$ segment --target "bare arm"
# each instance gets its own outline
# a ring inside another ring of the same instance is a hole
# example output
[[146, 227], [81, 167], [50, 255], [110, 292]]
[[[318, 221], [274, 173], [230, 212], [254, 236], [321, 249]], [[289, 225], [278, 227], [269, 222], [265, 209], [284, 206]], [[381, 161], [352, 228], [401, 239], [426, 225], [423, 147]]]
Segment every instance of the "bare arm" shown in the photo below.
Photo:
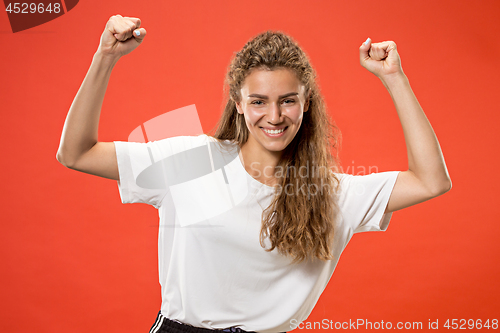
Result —
[[[92, 63], [67, 115], [64, 126], [58, 151], [56, 156], [58, 161], [67, 167], [75, 170], [115, 180], [119, 178], [114, 142], [98, 142], [98, 127], [101, 109], [109, 79], [113, 68], [121, 56], [129, 53], [141, 43], [146, 33], [145, 28], [140, 28], [140, 20], [136, 18], [123, 18], [119, 14], [110, 18], [101, 37], [101, 43], [93, 58]], [[136, 31], [140, 31], [140, 36], [133, 35]]]
[[391, 212], [425, 201], [445, 193], [451, 189], [451, 182], [441, 149], [436, 136], [427, 118], [411, 88], [409, 82], [400, 65], [400, 59], [394, 42], [385, 42], [372, 44], [369, 40], [360, 47], [360, 60], [362, 65], [381, 79], [391, 96], [393, 101], [403, 129], [407, 149], [408, 161], [408, 170], [400, 172], [385, 212]]
[[94, 57], [92, 63], [84, 80], [72, 104], [65, 121], [59, 148], [57, 154], [57, 160], [68, 168], [112, 179], [118, 180], [118, 170], [113, 142], [98, 142], [98, 127], [101, 108], [111, 71], [117, 60], [109, 59], [105, 57], [97, 51]]

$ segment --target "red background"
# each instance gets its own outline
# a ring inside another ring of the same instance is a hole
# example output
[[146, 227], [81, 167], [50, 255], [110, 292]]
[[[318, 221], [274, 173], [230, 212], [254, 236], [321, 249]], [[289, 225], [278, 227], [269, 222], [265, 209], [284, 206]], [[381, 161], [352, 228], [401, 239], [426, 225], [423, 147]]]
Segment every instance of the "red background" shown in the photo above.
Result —
[[498, 124], [500, 1], [480, 1], [198, 1], [83, 1], [62, 17], [23, 32], [12, 33], [5, 12], [0, 13], [0, 91], [2, 163], [0, 257], [2, 265], [0, 279], [1, 291], [0, 332], [145, 332], [150, 328], [161, 305], [157, 271], [157, 210], [147, 205], [121, 205], [116, 182], [65, 169], [55, 158], [65, 117], [89, 66], [108, 18], [115, 14], [140, 18], [148, 33], [142, 46], [119, 61], [113, 72], [103, 106], [99, 136], [100, 141], [125, 140], [136, 126], [167, 111], [195, 103], [205, 132], [214, 126], [221, 113], [223, 77], [231, 56], [253, 36], [267, 29], [281, 30], [293, 36], [307, 51], [319, 75], [319, 81], [330, 111], [344, 135], [341, 159], [349, 174], [374, 165], [378, 171], [405, 170], [408, 164], [402, 130], [391, 100], [381, 82], [359, 65], [358, 47], [369, 36], [373, 41], [396, 40], [403, 68], [440, 141], [454, 188], [441, 197], [394, 213], [388, 232], [355, 235], [344, 253], [330, 283], [307, 321], [365, 319], [374, 322], [422, 321], [438, 320], [441, 327], [446, 319], [499, 319], [499, 219], [494, 212], [498, 210]]

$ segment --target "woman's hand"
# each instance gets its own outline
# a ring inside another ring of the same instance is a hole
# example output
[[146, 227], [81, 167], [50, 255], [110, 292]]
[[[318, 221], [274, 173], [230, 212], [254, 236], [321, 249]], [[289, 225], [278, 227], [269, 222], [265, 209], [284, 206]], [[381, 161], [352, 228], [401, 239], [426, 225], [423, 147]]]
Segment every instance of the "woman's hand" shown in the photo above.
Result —
[[403, 73], [399, 56], [396, 45], [393, 41], [386, 41], [372, 44], [369, 37], [360, 47], [360, 62], [363, 67], [378, 77], [382, 79], [385, 77]]
[[120, 15], [114, 15], [109, 19], [101, 36], [101, 41], [98, 50], [102, 55], [118, 59], [134, 50], [143, 40], [146, 34], [146, 30], [144, 28], [140, 28], [141, 22], [139, 18], [123, 17]]

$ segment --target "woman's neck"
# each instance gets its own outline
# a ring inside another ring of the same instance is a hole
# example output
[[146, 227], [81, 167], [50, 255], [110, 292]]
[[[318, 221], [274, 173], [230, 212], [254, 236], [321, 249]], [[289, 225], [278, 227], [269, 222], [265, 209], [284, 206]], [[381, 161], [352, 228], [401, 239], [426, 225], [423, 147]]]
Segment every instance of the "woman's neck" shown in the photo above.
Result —
[[276, 184], [275, 169], [282, 154], [281, 150], [276, 152], [267, 150], [258, 143], [248, 140], [241, 148], [241, 156], [243, 164], [247, 172], [255, 179], [269, 186], [273, 186]]

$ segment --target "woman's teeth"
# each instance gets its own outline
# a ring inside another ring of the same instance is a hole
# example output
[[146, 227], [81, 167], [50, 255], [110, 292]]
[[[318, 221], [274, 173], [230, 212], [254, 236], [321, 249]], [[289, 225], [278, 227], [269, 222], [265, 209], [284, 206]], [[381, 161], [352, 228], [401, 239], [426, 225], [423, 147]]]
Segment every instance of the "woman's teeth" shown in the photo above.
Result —
[[273, 134], [278, 134], [283, 132], [284, 131], [284, 127], [283, 129], [277, 130], [273, 130], [263, 129], [266, 133]]

